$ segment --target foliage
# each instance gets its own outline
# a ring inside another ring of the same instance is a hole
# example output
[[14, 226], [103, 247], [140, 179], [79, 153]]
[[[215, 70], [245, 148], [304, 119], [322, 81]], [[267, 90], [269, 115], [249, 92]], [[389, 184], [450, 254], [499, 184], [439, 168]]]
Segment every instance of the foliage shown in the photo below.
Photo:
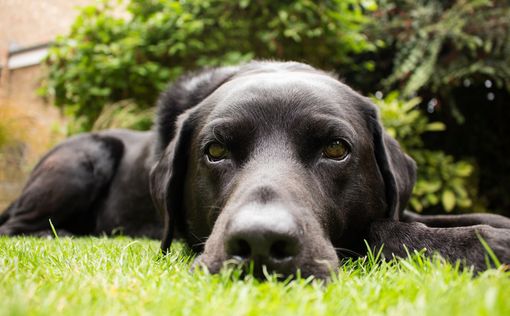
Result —
[[436, 151], [425, 148], [422, 139], [424, 133], [443, 131], [446, 127], [440, 122], [430, 122], [417, 106], [421, 100], [416, 97], [406, 101], [402, 100], [397, 92], [392, 92], [382, 100], [373, 98], [380, 109], [380, 114], [388, 133], [399, 141], [404, 150], [418, 163], [418, 177], [410, 203], [410, 208], [418, 212], [441, 205], [445, 211], [450, 212], [455, 208], [466, 211], [472, 206], [472, 200], [477, 196], [469, 189], [473, 173], [473, 165], [466, 161], [454, 161], [453, 157], [445, 154], [440, 151]]
[[130, 100], [124, 100], [104, 107], [95, 122], [91, 129], [93, 131], [97, 131], [112, 128], [122, 128], [140, 130], [146, 130], [150, 128], [152, 124], [152, 119], [154, 115], [153, 109], [140, 110], [137, 105]]
[[60, 138], [57, 131], [50, 131], [34, 114], [29, 112], [19, 104], [15, 104], [9, 101], [4, 101], [0, 108], [0, 181], [5, 180], [5, 175], [15, 172], [15, 169], [19, 169], [28, 165], [35, 163], [36, 159], [51, 146], [56, 139]]
[[394, 66], [392, 73], [384, 82], [387, 88], [399, 82], [403, 96], [408, 96], [424, 88], [447, 95], [452, 87], [461, 85], [466, 78], [479, 81], [488, 78], [510, 91], [510, 14], [510, 7], [507, 0], [453, 0], [449, 1], [401, 0], [381, 1], [376, 25], [380, 27], [374, 30], [377, 38], [385, 39], [387, 45], [395, 47]]
[[[154, 108], [142, 109], [130, 99], [125, 99], [111, 104], [107, 104], [103, 106], [100, 112], [90, 128], [90, 131], [98, 131], [106, 129], [117, 128], [140, 130], [148, 130], [152, 126], [154, 114]], [[66, 131], [68, 135], [72, 135], [82, 132], [87, 119], [86, 117], [82, 116], [77, 118], [71, 118], [66, 125]]]
[[56, 131], [50, 131], [48, 127], [32, 113], [27, 113], [27, 109], [20, 104], [16, 104], [2, 98], [0, 108], [0, 212], [10, 203], [21, 190], [24, 179], [28, 173], [30, 167], [34, 165], [39, 158], [61, 135]]
[[380, 0], [378, 9], [374, 16], [374, 27], [369, 30], [370, 38], [384, 41], [387, 47], [377, 52], [377, 67], [372, 84], [382, 91], [399, 90], [404, 97], [419, 95], [425, 103], [420, 106], [426, 108], [434, 119], [444, 121], [448, 126], [448, 132], [441, 135], [426, 138], [426, 145], [431, 148], [441, 149], [458, 157], [468, 157], [476, 162], [478, 181], [470, 186], [478, 196], [474, 202], [481, 201], [495, 211], [510, 216], [510, 172], [504, 172], [510, 168], [507, 157], [506, 137], [510, 130], [504, 118], [510, 115], [510, 14], [510, 1], [500, 0]]
[[209, 275], [202, 271], [189, 272], [192, 258], [176, 243], [168, 257], [157, 259], [158, 242], [145, 240], [94, 238], [62, 238], [55, 240], [22, 237], [14, 238], [0, 237], [0, 266], [2, 307], [0, 315], [142, 315], [377, 315], [413, 315], [418, 311], [424, 315], [510, 315], [510, 302], [507, 297], [510, 280], [508, 272], [493, 269], [474, 277], [471, 271], [463, 271], [438, 259], [427, 259], [416, 253], [410, 258], [381, 262], [370, 256], [345, 263], [327, 284], [308, 279], [277, 282], [273, 276], [266, 282], [260, 282], [249, 277], [239, 282], [239, 271], [227, 270], [219, 275]]
[[[24, 142], [27, 138], [28, 127], [34, 122], [28, 115], [24, 114], [16, 107], [10, 104], [0, 105], [0, 184], [4, 183], [11, 179], [18, 177], [22, 174], [22, 168], [25, 163], [26, 153], [26, 147]], [[6, 202], [2, 200], [9, 200], [13, 198], [12, 193], [5, 189], [4, 186], [0, 186], [0, 211]]]
[[[361, 68], [352, 62], [349, 55], [372, 50], [376, 47], [360, 32], [369, 20], [364, 12], [375, 9], [373, 1], [349, 0], [337, 0], [325, 2], [317, 2], [309, 0], [293, 1], [246, 0], [238, 2], [222, 0], [197, 0], [183, 1], [161, 0], [133, 0], [127, 2], [127, 14], [118, 14], [108, 0], [84, 8], [76, 20], [68, 36], [58, 38], [48, 57], [49, 74], [43, 91], [53, 97], [56, 104], [65, 108], [66, 113], [81, 118], [82, 129], [89, 130], [104, 106], [125, 99], [131, 99], [143, 109], [151, 107], [169, 80], [174, 79], [184, 71], [199, 67], [239, 63], [254, 58], [263, 58], [306, 61], [317, 66], [329, 68], [333, 65], [343, 65], [347, 68]], [[360, 67], [370, 67], [369, 62]]]
[[5, 105], [0, 106], [0, 149], [4, 148], [17, 142], [25, 137], [26, 127], [30, 125], [30, 120], [28, 116], [21, 114], [19, 110], [15, 107], [9, 104]]

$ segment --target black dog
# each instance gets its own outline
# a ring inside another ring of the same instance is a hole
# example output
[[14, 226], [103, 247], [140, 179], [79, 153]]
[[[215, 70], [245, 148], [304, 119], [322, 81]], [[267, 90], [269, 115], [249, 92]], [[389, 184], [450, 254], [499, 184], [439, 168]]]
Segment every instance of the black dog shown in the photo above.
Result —
[[[406, 256], [405, 244], [409, 250], [427, 248], [429, 253], [437, 252], [450, 260], [462, 260], [478, 269], [484, 269], [486, 252], [479, 239], [487, 241], [502, 262], [510, 262], [510, 219], [496, 215], [422, 216], [404, 211], [415, 181], [415, 164], [383, 130], [374, 105], [331, 75], [299, 63], [253, 62], [242, 66], [213, 69], [180, 78], [160, 99], [156, 132], [108, 131], [77, 136], [58, 146], [45, 156], [35, 168], [22, 194], [1, 217], [0, 235], [48, 233], [48, 218], [60, 233], [83, 234], [111, 233], [116, 230], [132, 236], [163, 237], [162, 250], [168, 249], [175, 234], [183, 238], [192, 249], [202, 253], [195, 262], [217, 273], [226, 262], [254, 262], [255, 273], [260, 274], [263, 267], [287, 276], [300, 270], [301, 274], [325, 278], [339, 263], [339, 258], [366, 253], [365, 240], [372, 246], [384, 245], [384, 254]], [[160, 220], [156, 209], [164, 213], [165, 220]]]

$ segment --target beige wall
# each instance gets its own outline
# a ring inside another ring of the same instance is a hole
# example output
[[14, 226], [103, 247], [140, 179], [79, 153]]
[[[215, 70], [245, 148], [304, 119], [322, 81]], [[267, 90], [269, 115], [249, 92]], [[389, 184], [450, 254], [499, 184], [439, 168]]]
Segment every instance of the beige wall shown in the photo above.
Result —
[[[67, 33], [77, 14], [79, 7], [94, 2], [93, 0], [0, 0], [0, 65], [2, 69], [0, 85], [0, 97], [7, 98], [11, 97], [11, 92], [21, 89], [26, 90], [24, 87], [25, 82], [14, 81], [10, 78], [17, 70], [9, 71], [7, 68], [7, 61], [9, 57], [9, 50], [29, 47], [46, 43], [52, 42], [57, 35], [63, 35]], [[27, 85], [32, 87], [36, 81], [40, 79], [40, 76], [31, 78]]]
[[58, 34], [66, 34], [75, 17], [77, 12], [76, 8], [95, 1], [89, 0], [0, 0], [0, 50], [6, 49], [11, 44], [16, 44], [22, 47], [34, 45], [51, 41]]

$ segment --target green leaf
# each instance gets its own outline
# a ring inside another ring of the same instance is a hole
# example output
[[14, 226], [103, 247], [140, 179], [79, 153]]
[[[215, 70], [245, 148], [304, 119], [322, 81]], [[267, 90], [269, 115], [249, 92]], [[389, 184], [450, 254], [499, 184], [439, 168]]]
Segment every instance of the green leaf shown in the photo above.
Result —
[[452, 211], [455, 206], [456, 202], [456, 198], [454, 193], [453, 192], [449, 190], [445, 190], [442, 194], [442, 202], [443, 206], [447, 212]]
[[410, 203], [414, 211], [415, 210], [417, 212], [421, 212], [423, 210], [423, 206], [418, 199], [413, 197], [412, 199], [411, 197]]
[[446, 128], [445, 124], [441, 122], [435, 122], [427, 124], [426, 129], [426, 130], [431, 132], [440, 131], [444, 131]]
[[470, 164], [463, 162], [459, 162], [456, 167], [456, 174], [461, 177], [467, 177], [472, 174], [473, 170], [473, 166]]

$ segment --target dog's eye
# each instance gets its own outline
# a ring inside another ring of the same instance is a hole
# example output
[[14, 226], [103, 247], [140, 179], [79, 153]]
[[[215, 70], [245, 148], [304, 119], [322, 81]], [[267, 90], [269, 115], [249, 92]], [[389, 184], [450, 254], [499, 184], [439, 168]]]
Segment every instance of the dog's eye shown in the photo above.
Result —
[[225, 159], [228, 156], [229, 152], [226, 146], [222, 144], [217, 142], [213, 142], [207, 146], [206, 154], [211, 161], [217, 161]]
[[341, 160], [345, 158], [349, 153], [349, 150], [347, 144], [342, 140], [334, 140], [323, 148], [323, 153], [327, 158], [337, 160]]

